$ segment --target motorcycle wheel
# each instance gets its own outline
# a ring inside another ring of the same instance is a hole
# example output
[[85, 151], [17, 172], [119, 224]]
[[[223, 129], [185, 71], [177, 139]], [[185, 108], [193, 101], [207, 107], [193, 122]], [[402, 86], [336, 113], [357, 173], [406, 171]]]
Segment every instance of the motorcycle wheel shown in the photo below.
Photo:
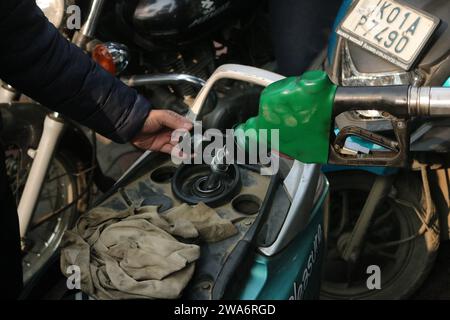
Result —
[[[81, 160], [66, 150], [57, 150], [49, 167], [34, 214], [30, 223], [29, 229], [23, 242], [23, 280], [26, 287], [35, 277], [43, 272], [53, 256], [57, 251], [64, 232], [72, 226], [77, 216], [78, 212], [87, 206], [88, 198], [88, 193], [84, 192], [87, 186], [86, 173], [82, 173], [83, 167]], [[26, 181], [31, 163], [26, 151], [4, 141], [6, 156], [5, 161], [11, 188], [17, 204], [18, 203]], [[49, 217], [51, 213], [58, 211], [63, 212], [44, 221], [44, 217]]]
[[[362, 209], [375, 179], [375, 175], [360, 171], [344, 171], [328, 174], [330, 185], [330, 209], [328, 243], [321, 292], [321, 298], [326, 299], [404, 299], [409, 297], [414, 293], [427, 277], [433, 265], [439, 243], [439, 233], [427, 232], [408, 241], [387, 246], [387, 244], [411, 237], [417, 234], [422, 225], [414, 209], [408, 206], [402, 205], [395, 201], [397, 197], [415, 205], [418, 210], [426, 210], [421, 206], [422, 192], [421, 180], [409, 174], [407, 178], [408, 182], [398, 186], [394, 185], [390, 194], [378, 207], [362, 248], [361, 258], [356, 265], [351, 266], [341, 258], [341, 254]], [[368, 272], [368, 266], [378, 266], [381, 274], [381, 284], [380, 289], [368, 289], [367, 281], [372, 274]]]

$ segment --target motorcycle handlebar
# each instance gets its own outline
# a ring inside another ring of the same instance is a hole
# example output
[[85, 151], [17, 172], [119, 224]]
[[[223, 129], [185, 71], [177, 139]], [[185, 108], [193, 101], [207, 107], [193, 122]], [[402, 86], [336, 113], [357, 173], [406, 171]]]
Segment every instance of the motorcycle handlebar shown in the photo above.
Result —
[[389, 86], [383, 87], [339, 87], [336, 92], [334, 103], [333, 112], [334, 116], [346, 111], [357, 110], [374, 110], [383, 111], [399, 118], [407, 118], [415, 116], [438, 117], [443, 117], [450, 116], [450, 88], [438, 87]]

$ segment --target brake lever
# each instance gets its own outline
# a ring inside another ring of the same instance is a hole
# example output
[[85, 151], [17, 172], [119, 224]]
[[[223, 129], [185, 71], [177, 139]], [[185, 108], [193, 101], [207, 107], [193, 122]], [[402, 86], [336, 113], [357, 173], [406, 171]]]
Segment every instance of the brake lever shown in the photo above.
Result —
[[[400, 119], [392, 117], [391, 121], [396, 140], [393, 140], [361, 128], [352, 126], [342, 128], [336, 137], [330, 141], [334, 141], [330, 146], [329, 159], [329, 163], [337, 165], [374, 166], [404, 167], [408, 165], [409, 143], [409, 128], [407, 119]], [[345, 145], [347, 139], [352, 136], [359, 137], [387, 149], [382, 151], [372, 150], [367, 154], [347, 152]]]

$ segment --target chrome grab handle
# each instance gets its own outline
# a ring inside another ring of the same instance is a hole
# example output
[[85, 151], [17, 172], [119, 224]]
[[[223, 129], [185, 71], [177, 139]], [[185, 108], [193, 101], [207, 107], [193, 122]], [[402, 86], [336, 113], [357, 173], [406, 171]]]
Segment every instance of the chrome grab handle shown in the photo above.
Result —
[[204, 104], [212, 88], [217, 81], [223, 79], [231, 79], [243, 81], [259, 85], [265, 87], [274, 82], [284, 79], [286, 77], [275, 73], [254, 67], [236, 64], [228, 64], [218, 67], [216, 70], [206, 82], [202, 89], [197, 96], [192, 107], [186, 117], [192, 121], [196, 121], [202, 110]]

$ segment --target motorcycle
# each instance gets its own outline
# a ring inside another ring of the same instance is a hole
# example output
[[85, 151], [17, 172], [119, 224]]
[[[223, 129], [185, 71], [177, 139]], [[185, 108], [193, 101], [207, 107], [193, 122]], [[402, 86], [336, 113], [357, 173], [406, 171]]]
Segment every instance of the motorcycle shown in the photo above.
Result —
[[[448, 240], [448, 206], [444, 203], [448, 198], [446, 173], [449, 147], [448, 142], [448, 120], [418, 117], [412, 120], [409, 128], [410, 136], [397, 150], [408, 145], [416, 160], [412, 166], [401, 169], [393, 167], [400, 159], [393, 156], [384, 167], [374, 167], [375, 162], [370, 160], [353, 162], [358, 166], [344, 166], [329, 165], [322, 167], [330, 183], [330, 230], [324, 276], [322, 284], [322, 297], [330, 299], [393, 299], [408, 298], [416, 292], [428, 277], [435, 261], [440, 241]], [[450, 15], [450, 3], [438, 1], [362, 1], [344, 1], [335, 23], [335, 32], [329, 41], [328, 56], [324, 66], [333, 82], [341, 86], [358, 87], [411, 85], [418, 86], [448, 86], [449, 70], [448, 22]], [[390, 114], [376, 111], [378, 103], [373, 102], [373, 110], [352, 110], [336, 117], [336, 134], [342, 134], [341, 140], [345, 140], [345, 152], [362, 157], [369, 154], [392, 150], [392, 146], [387, 145], [392, 139], [399, 138]], [[382, 271], [381, 290], [370, 290], [366, 284], [366, 268], [371, 265], [379, 266]], [[419, 13], [414, 19], [427, 19], [430, 23], [427, 33], [430, 37], [415, 34], [415, 20], [406, 21], [404, 27], [399, 25], [408, 13]], [[409, 63], [404, 61], [405, 53], [400, 49], [407, 40], [416, 53], [408, 57]], [[360, 19], [353, 30], [349, 30], [348, 25], [352, 19]], [[406, 38], [399, 37], [400, 30], [407, 32], [409, 26], [413, 26]], [[376, 12], [364, 23], [370, 7]], [[383, 140], [380, 135], [389, 139]]]
[[[266, 24], [263, 10], [251, 1], [170, 1], [164, 0], [154, 1], [53, 0], [37, 2], [48, 18], [65, 37], [91, 55], [96, 62], [130, 86], [134, 87], [160, 108], [173, 109], [180, 113], [187, 113], [195, 96], [217, 65], [234, 60], [260, 65], [265, 64], [271, 57], [271, 50], [258, 47], [268, 41], [264, 36], [268, 32], [261, 32]], [[7, 172], [17, 202], [23, 251], [24, 283], [30, 289], [53, 263], [64, 231], [71, 227], [79, 214], [84, 212], [90, 204], [90, 195], [94, 186], [104, 192], [112, 187], [115, 181], [103, 173], [97, 162], [95, 133], [32, 101], [6, 83], [1, 83], [0, 94], [0, 110], [3, 120], [3, 128], [0, 137], [6, 149]], [[227, 99], [220, 100], [224, 110], [237, 109], [244, 98], [247, 104], [255, 103], [259, 88], [249, 87], [243, 95], [242, 89], [229, 84], [224, 84], [209, 95], [208, 103], [209, 108], [217, 103], [219, 95], [226, 93]], [[214, 123], [231, 121], [226, 114], [220, 120], [217, 116], [209, 120]], [[234, 115], [239, 119], [247, 114], [248, 109]], [[246, 40], [250, 36], [259, 38], [258, 44]], [[77, 18], [81, 23], [81, 29], [77, 29]]]

